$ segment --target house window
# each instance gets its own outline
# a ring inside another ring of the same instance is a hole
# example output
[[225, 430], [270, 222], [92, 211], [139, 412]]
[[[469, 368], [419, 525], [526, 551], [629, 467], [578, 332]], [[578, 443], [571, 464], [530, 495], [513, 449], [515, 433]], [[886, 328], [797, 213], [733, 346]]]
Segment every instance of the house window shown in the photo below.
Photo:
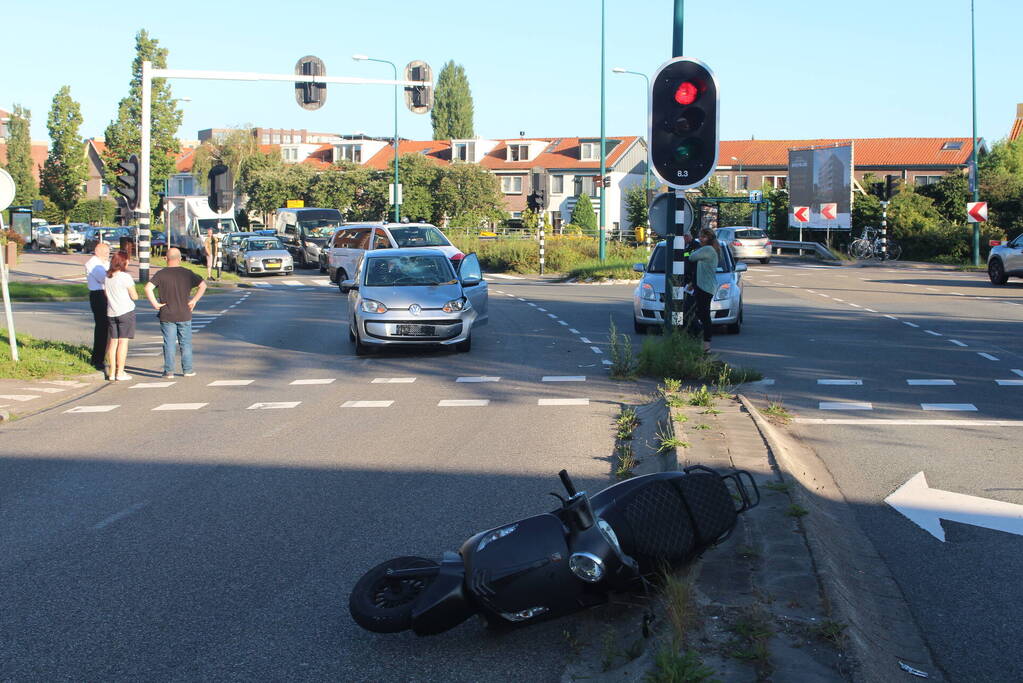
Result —
[[787, 188], [787, 176], [764, 176], [764, 183], [769, 185], [775, 189], [783, 189]]
[[109, 193], [109, 187], [107, 183], [103, 182], [102, 184], [101, 182], [100, 195], [103, 196], [107, 196]]
[[507, 161], [526, 161], [529, 157], [529, 147], [525, 144], [510, 144], [507, 148]]
[[591, 197], [595, 197], [599, 194], [594, 183], [594, 176], [577, 176], [575, 180], [575, 194], [578, 196], [585, 194]]
[[749, 175], [737, 175], [735, 187], [736, 191], [744, 191], [749, 189]]
[[271, 140], [271, 138], [269, 134], [262, 134], [262, 144], [266, 145], [270, 144]]
[[564, 175], [552, 175], [551, 178], [551, 194], [564, 194]]
[[281, 136], [278, 132], [277, 134], [273, 134], [272, 137], [273, 144], [281, 144]]
[[292, 141], [292, 137], [290, 134], [287, 134], [283, 135], [283, 143], [286, 144], [290, 144]]
[[599, 143], [589, 142], [584, 142], [580, 144], [580, 160], [589, 161], [594, 161], [599, 160], [599, 150], [600, 146]]
[[914, 177], [914, 184], [917, 186], [922, 186], [927, 185], [934, 184], [940, 181], [941, 176], [937, 175], [918, 175]]
[[717, 175], [716, 178], [718, 182], [721, 186], [726, 192], [730, 191], [731, 183], [731, 177], [728, 175]]
[[362, 163], [361, 152], [362, 145], [348, 144], [336, 146], [336, 161], [347, 161], [357, 163]]
[[962, 141], [946, 141], [941, 148], [943, 150], [961, 150], [963, 145]]
[[475, 160], [474, 147], [474, 143], [470, 142], [461, 142], [452, 144], [452, 161], [460, 161], [471, 162]]
[[522, 176], [502, 176], [501, 181], [502, 192], [506, 194], [521, 194], [522, 190]]
[[522, 215], [522, 211], [512, 211], [514, 212], [510, 212], [511, 218], [514, 219], [521, 219]]
[[297, 147], [283, 147], [282, 150], [282, 157], [284, 161], [297, 162], [299, 155]]

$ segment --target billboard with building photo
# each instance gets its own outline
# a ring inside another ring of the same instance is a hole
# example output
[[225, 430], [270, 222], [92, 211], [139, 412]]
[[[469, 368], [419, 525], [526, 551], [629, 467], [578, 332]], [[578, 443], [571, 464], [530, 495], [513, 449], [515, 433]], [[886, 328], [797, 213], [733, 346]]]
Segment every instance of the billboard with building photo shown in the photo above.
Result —
[[[788, 184], [790, 207], [788, 222], [790, 227], [823, 230], [851, 230], [853, 147], [851, 143], [846, 145], [819, 148], [789, 149], [788, 172]], [[793, 207], [809, 206], [809, 222], [797, 223], [793, 214]]]

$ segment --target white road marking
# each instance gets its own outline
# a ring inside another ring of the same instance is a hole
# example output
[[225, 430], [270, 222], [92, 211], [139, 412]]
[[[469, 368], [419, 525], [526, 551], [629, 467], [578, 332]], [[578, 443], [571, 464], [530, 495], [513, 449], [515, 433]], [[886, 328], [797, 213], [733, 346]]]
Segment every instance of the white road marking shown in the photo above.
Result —
[[384, 408], [389, 407], [395, 402], [392, 400], [379, 401], [359, 400], [355, 400], [353, 401], [347, 401], [343, 403], [341, 407], [346, 408]]
[[861, 379], [818, 379], [816, 384], [820, 385], [854, 386], [862, 386], [863, 383]]
[[546, 309], [538, 307], [538, 311], [543, 312], [547, 312]]
[[569, 332], [573, 334], [579, 335], [580, 333], [577, 329], [573, 328], [571, 328], [570, 327]]
[[553, 319], [557, 319], [557, 317], [555, 314], [549, 313], [548, 312], [547, 316]]
[[949, 339], [950, 343], [952, 343], [960, 347], [967, 347], [968, 345], [960, 341], [953, 339]]
[[964, 294], [956, 292], [954, 292], [951, 294], [958, 296], [965, 296]]
[[873, 410], [872, 403], [866, 402], [819, 402], [819, 410]]
[[976, 405], [969, 403], [959, 404], [955, 403], [921, 403], [921, 408], [926, 411], [977, 411]]
[[510, 280], [519, 280], [524, 279], [518, 276], [514, 276], [503, 274], [499, 274], [487, 273], [484, 275], [488, 278], [492, 278]]
[[601, 361], [603, 365], [613, 365], [613, 361], [606, 359], [605, 359]]
[[370, 382], [373, 384], [397, 384], [414, 383], [416, 379], [415, 377], [397, 377], [393, 378], [375, 378]]
[[854, 303], [849, 303], [850, 306], [858, 308], [863, 308], [859, 305]]
[[595, 353], [597, 354], [601, 354], [603, 353], [601, 349], [595, 346], [590, 346], [591, 350]]
[[303, 283], [297, 280], [280, 280], [279, 283], [290, 286], [301, 286]]
[[330, 384], [334, 382], [336, 378], [323, 378], [321, 379], [307, 379], [295, 380], [289, 383], [291, 385], [321, 385]]
[[250, 410], [275, 409], [288, 409], [297, 407], [302, 402], [298, 401], [292, 402], [258, 402], [253, 404], [246, 409]]
[[884, 317], [894, 320], [898, 320], [898, 318], [889, 314], [884, 314]]
[[536, 307], [538, 306], [534, 303], [530, 302], [526, 302], [528, 306]]
[[171, 403], [163, 404], [151, 410], [155, 411], [168, 411], [191, 410], [197, 410], [208, 405], [209, 404], [204, 402], [202, 403]]
[[87, 387], [89, 383], [85, 383], [72, 380], [50, 380], [41, 382], [39, 383], [65, 387], [80, 388]]
[[592, 342], [586, 337], [582, 337], [581, 335], [580, 340], [580, 341], [586, 344], [592, 344]]
[[35, 399], [40, 397], [37, 395], [0, 395], [0, 400], [9, 400], [23, 402]]
[[925, 332], [926, 333], [931, 335], [940, 337], [943, 336], [942, 334], [931, 330], [924, 330]]
[[995, 380], [998, 386], [1023, 386], [1023, 379], [1001, 379]]
[[121, 406], [117, 404], [115, 405], [103, 405], [81, 406], [77, 406], [63, 412], [67, 413], [90, 413], [109, 412]]
[[93, 530], [100, 530], [113, 523], [129, 516], [149, 505], [149, 501], [144, 501], [130, 506], [101, 521], [93, 526]]
[[982, 352], [978, 352], [978, 356], [979, 355], [989, 360], [993, 361], [997, 361], [1000, 360], [996, 357], [990, 354]]
[[65, 391], [66, 390], [62, 388], [52, 387], [19, 387], [19, 389], [23, 390], [41, 392], [49, 394], [58, 393]]
[[930, 287], [926, 287], [927, 290], [932, 291], [940, 291], [936, 288]]
[[908, 385], [913, 386], [955, 386], [955, 381], [951, 379], [907, 379], [906, 381]]
[[505, 292], [501, 290], [496, 290], [495, 288], [494, 292], [500, 294], [504, 294]]
[[833, 297], [833, 300], [839, 302], [845, 303], [845, 301], [836, 297]]
[[907, 321], [903, 321], [903, 324], [914, 328], [918, 328], [921, 327], [917, 324]]
[[870, 425], [893, 426], [929, 426], [982, 427], [1023, 427], [1023, 420], [1016, 421], [1012, 420], [956, 419], [898, 419], [866, 418], [862, 419], [850, 418], [841, 419], [837, 418], [795, 418], [793, 422], [801, 424], [830, 425]]
[[566, 326], [569, 324], [562, 320], [558, 320], [558, 323], [561, 325]]
[[870, 308], [863, 309], [872, 313], [876, 313], [879, 312], [875, 310]]
[[246, 386], [253, 383], [254, 380], [249, 379], [247, 380], [219, 380], [211, 382], [207, 385], [212, 387], [231, 386]]
[[166, 381], [162, 382], [153, 382], [135, 383], [129, 389], [161, 388], [168, 387], [173, 385], [177, 382], [173, 381]]
[[586, 381], [586, 376], [543, 376], [541, 382], [582, 382]]
[[520, 297], [516, 297], [518, 301], [525, 302], [527, 301], [525, 299]]
[[553, 399], [538, 399], [538, 406], [558, 406], [581, 405], [589, 405], [589, 399], [587, 398], [574, 399], [568, 398], [557, 398]]
[[1010, 371], [1022, 377], [1023, 377], [1023, 370], [1019, 369], [1013, 369]]
[[471, 383], [492, 382], [496, 382], [500, 381], [501, 377], [485, 376], [464, 376], [456, 378], [456, 382], [461, 383]]
[[765, 379], [767, 378], [761, 380], [749, 383], [752, 385], [773, 386], [777, 380], [773, 379]]
[[442, 400], [438, 402], [437, 407], [484, 407], [489, 405], [490, 401], [487, 399], [462, 399], [460, 400]]

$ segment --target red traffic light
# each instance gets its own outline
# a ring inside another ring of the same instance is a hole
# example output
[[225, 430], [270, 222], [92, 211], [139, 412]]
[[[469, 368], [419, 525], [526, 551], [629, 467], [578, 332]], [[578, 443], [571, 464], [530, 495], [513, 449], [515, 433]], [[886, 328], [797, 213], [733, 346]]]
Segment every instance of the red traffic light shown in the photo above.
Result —
[[674, 94], [674, 98], [677, 103], [684, 106], [692, 104], [696, 99], [699, 92], [696, 85], [689, 81], [684, 81], [678, 85]]

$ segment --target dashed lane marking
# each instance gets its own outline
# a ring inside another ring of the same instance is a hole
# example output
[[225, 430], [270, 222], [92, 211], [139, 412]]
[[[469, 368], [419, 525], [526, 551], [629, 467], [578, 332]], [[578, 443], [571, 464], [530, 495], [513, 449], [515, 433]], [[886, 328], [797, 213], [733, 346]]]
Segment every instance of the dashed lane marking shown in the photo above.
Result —
[[279, 283], [284, 285], [291, 286], [301, 286], [303, 283], [297, 280], [280, 280]]
[[861, 379], [817, 379], [817, 385], [853, 386], [862, 386], [863, 383]]
[[562, 398], [544, 399], [542, 398], [538, 400], [537, 406], [564, 406], [589, 405], [589, 398]]
[[580, 333], [577, 329], [573, 328], [571, 328], [570, 327], [569, 332], [573, 334], [579, 335]]
[[40, 397], [37, 395], [0, 395], [0, 400], [10, 400], [14, 401], [23, 402], [35, 399]]
[[93, 526], [93, 530], [101, 530], [106, 527], [139, 511], [149, 505], [149, 501], [144, 501], [132, 505], [99, 522]]
[[18, 387], [18, 389], [30, 391], [39, 392], [50, 394], [63, 392], [66, 389], [54, 387]]
[[601, 361], [603, 365], [613, 365], [613, 361], [606, 359], [605, 359]]
[[344, 402], [341, 407], [346, 408], [386, 408], [391, 406], [395, 402], [392, 400], [379, 401], [363, 400], [353, 400]]
[[561, 325], [566, 326], [569, 324], [562, 320], [558, 320], [558, 323]]
[[977, 411], [976, 405], [969, 403], [921, 403], [921, 408], [926, 411]]
[[249, 379], [247, 380], [219, 380], [211, 382], [207, 385], [212, 387], [235, 386], [246, 386], [252, 384], [255, 380]]
[[872, 313], [877, 313], [879, 312], [875, 310], [870, 308], [864, 308], [864, 310], [865, 310]]
[[819, 402], [819, 410], [872, 410], [873, 408], [872, 403], [866, 402]]
[[541, 382], [582, 382], [586, 381], [586, 376], [543, 376]]
[[103, 405], [81, 406], [77, 406], [63, 412], [67, 413], [92, 413], [109, 412], [120, 407], [119, 403], [114, 405]]
[[541, 312], [547, 312], [547, 310], [543, 308], [538, 307], [537, 310]]
[[536, 307], [538, 306], [534, 303], [530, 302], [526, 302], [527, 304], [528, 305], [532, 307]]
[[921, 327], [917, 324], [907, 321], [903, 321], [903, 324], [914, 328], [918, 328]]
[[906, 381], [908, 385], [913, 386], [955, 386], [956, 384], [954, 380], [950, 379], [907, 379]]
[[456, 378], [456, 382], [461, 383], [471, 383], [494, 382], [500, 381], [501, 377], [489, 376], [465, 376]]
[[208, 403], [205, 402], [201, 403], [172, 403], [162, 404], [151, 410], [155, 411], [171, 411], [194, 410], [200, 409], [208, 405]]
[[247, 410], [283, 409], [288, 409], [297, 407], [302, 402], [298, 401], [292, 402], [257, 402], [248, 407]]
[[995, 380], [998, 386], [1023, 386], [1023, 379], [1001, 379]]
[[416, 382], [416, 377], [396, 377], [394, 378], [375, 378], [370, 382], [373, 384], [406, 384]]
[[767, 386], [773, 386], [777, 380], [774, 379], [764, 379], [749, 383], [752, 385]]
[[850, 306], [858, 308], [863, 308], [859, 305], [854, 303], [849, 303]]
[[1019, 369], [1013, 369], [1010, 371], [1022, 377], [1023, 377], [1023, 370]]
[[929, 330], [924, 330], [925, 332], [926, 333], [931, 335], [940, 337], [944, 335], [935, 331]]
[[167, 381], [163, 382], [134, 383], [129, 389], [163, 388], [168, 387], [173, 385], [177, 382], [173, 381]]
[[490, 402], [489, 399], [462, 399], [458, 400], [440, 400], [437, 404], [438, 407], [483, 407], [488, 406]]
[[546, 314], [551, 318], [556, 320], [557, 318], [558, 317], [554, 314], [550, 313]]
[[336, 378], [322, 378], [320, 379], [307, 379], [295, 380], [289, 383], [291, 385], [321, 385], [330, 384], [334, 382]]
[[852, 425], [875, 426], [939, 426], [962, 427], [1023, 427], [1023, 420], [992, 420], [974, 419], [970, 420], [962, 419], [894, 419], [872, 418], [863, 419], [847, 418], [795, 418], [794, 422], [799, 424], [816, 425]]
[[586, 337], [582, 337], [581, 335], [580, 340], [581, 341], [586, 344], [592, 344], [592, 342]]
[[951, 343], [956, 345], [960, 347], [967, 347], [968, 345], [960, 341], [953, 339], [951, 339], [947, 340]]
[[898, 320], [898, 318], [892, 315], [888, 314], [884, 314], [884, 317], [894, 320]]
[[978, 356], [979, 355], [984, 358], [993, 361], [997, 361], [1000, 360], [996, 357], [990, 354], [982, 352], [978, 352]]
[[591, 349], [594, 353], [599, 354], [603, 354], [603, 351], [599, 348], [595, 346], [590, 346]]

